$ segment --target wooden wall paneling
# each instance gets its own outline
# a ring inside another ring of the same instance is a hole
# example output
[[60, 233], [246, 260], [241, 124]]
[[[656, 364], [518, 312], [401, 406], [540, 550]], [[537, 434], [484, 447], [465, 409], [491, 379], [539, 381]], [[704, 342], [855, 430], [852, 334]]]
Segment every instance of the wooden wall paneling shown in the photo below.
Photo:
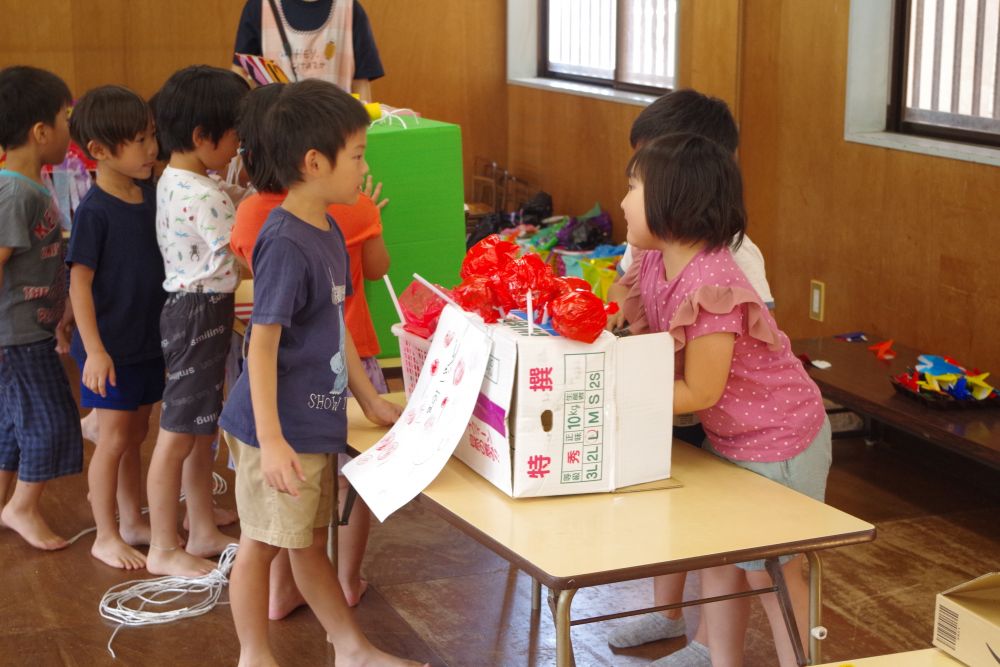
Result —
[[205, 64], [228, 69], [231, 63], [233, 46], [240, 14], [245, 3], [241, 0], [183, 0], [168, 2], [156, 0], [140, 0], [127, 3], [125, 39], [127, 44], [128, 59], [126, 63], [128, 85], [147, 98], [155, 93], [172, 73], [188, 65]]
[[44, 11], [39, 11], [38, 2], [31, 0], [4, 0], [0, 23], [0, 68], [15, 65], [28, 65], [43, 68], [54, 72], [66, 81], [74, 95], [78, 95], [73, 50], [72, 7], [69, 1], [55, 2]]
[[739, 71], [743, 0], [700, 0], [696, 2], [685, 2], [680, 4], [679, 61], [679, 87], [692, 87], [702, 92], [725, 100], [736, 114], [739, 109]]
[[[747, 202], [752, 234], [764, 251], [780, 324], [793, 337], [831, 334], [854, 329], [877, 331], [928, 352], [950, 354], [969, 363], [1000, 373], [1000, 354], [994, 333], [1000, 326], [1000, 299], [990, 285], [994, 262], [991, 252], [1000, 245], [1000, 184], [995, 167], [848, 143], [842, 138], [849, 0], [809, 4], [783, 0], [763, 0], [746, 5], [741, 73], [741, 161], [747, 185]], [[809, 278], [826, 281], [826, 322], [818, 323], [807, 319]]]
[[519, 86], [510, 86], [508, 91], [510, 128], [509, 152], [511, 168], [552, 195], [556, 212], [577, 215], [585, 212], [597, 201], [612, 215], [616, 239], [625, 239], [625, 222], [619, 205], [626, 192], [625, 167], [631, 154], [628, 137], [631, 126], [641, 107]]
[[373, 83], [374, 99], [398, 107], [410, 107], [430, 118], [459, 124], [462, 128], [463, 158], [467, 192], [471, 192], [469, 180], [475, 156], [487, 157], [505, 165], [507, 161], [507, 120], [505, 54], [506, 34], [506, 3], [502, 0], [443, 0], [433, 3], [401, 3], [396, 0], [365, 0], [363, 4], [371, 22], [387, 75]]
[[109, 84], [129, 85], [126, 73], [126, 64], [129, 60], [127, 33], [128, 27], [128, 3], [124, 0], [103, 0], [99, 2], [88, 2], [76, 0], [72, 4], [73, 57], [75, 66], [77, 88], [73, 92], [78, 98], [89, 89], [102, 85]]

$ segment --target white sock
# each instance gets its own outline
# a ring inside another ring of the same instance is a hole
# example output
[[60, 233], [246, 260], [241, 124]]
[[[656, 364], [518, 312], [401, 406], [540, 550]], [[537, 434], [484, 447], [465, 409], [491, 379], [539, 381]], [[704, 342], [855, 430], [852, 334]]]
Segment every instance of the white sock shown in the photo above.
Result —
[[683, 636], [686, 631], [685, 622], [683, 616], [677, 619], [670, 619], [657, 612], [655, 612], [633, 617], [611, 631], [608, 637], [608, 643], [615, 648], [629, 648], [660, 640]]
[[650, 667], [711, 667], [711, 660], [708, 647], [696, 641], [692, 640], [683, 648], [655, 661], [648, 666]]

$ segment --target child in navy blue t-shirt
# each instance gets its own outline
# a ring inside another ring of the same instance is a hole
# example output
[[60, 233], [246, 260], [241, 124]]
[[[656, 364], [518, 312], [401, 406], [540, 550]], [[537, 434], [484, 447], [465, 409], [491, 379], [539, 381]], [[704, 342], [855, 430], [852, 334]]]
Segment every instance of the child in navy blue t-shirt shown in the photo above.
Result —
[[163, 288], [164, 272], [155, 234], [155, 191], [138, 181], [150, 178], [158, 150], [151, 111], [145, 101], [133, 92], [120, 86], [103, 86], [87, 92], [75, 106], [70, 128], [73, 138], [97, 164], [96, 182], [76, 210], [66, 263], [71, 266], [70, 296], [78, 326], [70, 350], [81, 369], [81, 406], [95, 409], [98, 421], [97, 447], [88, 467], [90, 501], [98, 530], [91, 554], [112, 567], [135, 570], [145, 565], [145, 557], [132, 546], [149, 543], [150, 528], [140, 511], [140, 445], [146, 436], [151, 408], [161, 399], [164, 385], [164, 362], [160, 344], [159, 317], [165, 297]]
[[254, 300], [246, 371], [238, 379], [220, 416], [236, 465], [236, 497], [241, 523], [241, 539], [231, 576], [230, 599], [241, 648], [240, 664], [275, 664], [268, 643], [268, 587], [270, 563], [281, 548], [287, 548], [295, 580], [335, 647], [338, 664], [414, 665], [375, 649], [362, 634], [347, 605], [334, 568], [326, 555], [326, 539], [335, 501], [332, 492], [337, 453], [346, 449], [346, 390], [348, 386], [367, 416], [376, 423], [389, 424], [397, 419], [402, 409], [380, 397], [370, 382], [344, 322], [343, 303], [351, 288], [348, 258], [342, 234], [326, 209], [333, 203], [354, 204], [367, 168], [364, 155], [368, 118], [361, 104], [333, 85], [316, 79], [287, 85], [268, 112], [263, 154], [289, 196], [268, 216], [253, 252]]

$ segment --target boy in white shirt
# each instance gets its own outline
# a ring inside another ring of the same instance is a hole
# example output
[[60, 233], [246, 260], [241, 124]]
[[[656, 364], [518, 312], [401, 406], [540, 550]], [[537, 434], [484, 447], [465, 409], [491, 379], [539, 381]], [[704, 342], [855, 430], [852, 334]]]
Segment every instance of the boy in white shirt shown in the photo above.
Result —
[[[162, 148], [171, 158], [157, 185], [157, 239], [163, 259], [166, 277], [164, 287], [168, 294], [159, 323], [167, 372], [159, 434], [148, 474], [151, 538], [146, 568], [155, 575], [198, 576], [211, 572], [215, 565], [206, 558], [218, 555], [233, 539], [219, 532], [213, 517], [211, 447], [217, 435], [217, 422], [222, 406], [225, 361], [231, 336], [235, 292], [240, 273], [228, 246], [235, 213], [233, 201], [209, 172], [224, 170], [240, 147], [235, 128], [240, 101], [249, 89], [245, 81], [233, 72], [206, 66], [191, 66], [173, 74], [158, 93], [156, 108], [158, 136]], [[182, 550], [177, 528], [182, 469], [184, 473], [190, 532]]]

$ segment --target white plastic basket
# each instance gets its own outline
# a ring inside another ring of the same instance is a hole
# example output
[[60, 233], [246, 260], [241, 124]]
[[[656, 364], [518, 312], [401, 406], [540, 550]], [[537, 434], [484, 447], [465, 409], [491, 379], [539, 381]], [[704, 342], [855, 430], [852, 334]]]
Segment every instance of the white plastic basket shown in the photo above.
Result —
[[401, 323], [391, 325], [391, 331], [398, 339], [400, 351], [402, 371], [405, 395], [409, 397], [418, 380], [431, 343], [431, 339], [426, 339], [405, 330]]

